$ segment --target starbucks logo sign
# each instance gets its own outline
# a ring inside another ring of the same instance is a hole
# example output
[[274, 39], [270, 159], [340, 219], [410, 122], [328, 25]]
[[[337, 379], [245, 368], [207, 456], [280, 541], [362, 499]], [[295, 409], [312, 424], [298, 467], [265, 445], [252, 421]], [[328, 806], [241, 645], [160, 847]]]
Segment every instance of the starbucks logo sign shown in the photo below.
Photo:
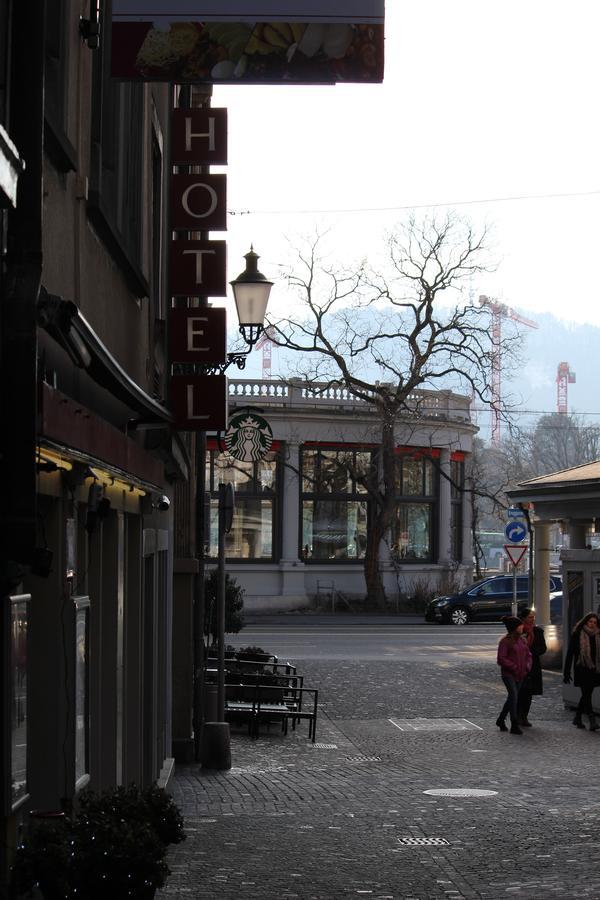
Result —
[[225, 443], [228, 453], [236, 460], [248, 462], [258, 461], [266, 456], [272, 446], [273, 436], [271, 428], [265, 419], [253, 412], [243, 411], [232, 416], [229, 421], [229, 426], [225, 436]]

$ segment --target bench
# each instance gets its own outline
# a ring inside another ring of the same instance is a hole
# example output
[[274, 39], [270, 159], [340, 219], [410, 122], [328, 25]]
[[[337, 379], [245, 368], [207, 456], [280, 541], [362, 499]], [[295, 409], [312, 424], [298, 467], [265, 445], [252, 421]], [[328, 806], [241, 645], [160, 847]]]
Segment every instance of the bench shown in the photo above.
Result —
[[[247, 720], [249, 733], [254, 738], [258, 737], [261, 724], [269, 726], [274, 721], [280, 722], [283, 733], [287, 734], [290, 719], [293, 730], [302, 719], [309, 720], [309, 737], [314, 744], [316, 737], [316, 726], [318, 706], [318, 690], [302, 687], [302, 676], [288, 676], [291, 683], [276, 685], [267, 685], [257, 680], [253, 683], [245, 682], [225, 685], [226, 696], [225, 707], [225, 718]], [[312, 701], [308, 705], [304, 702], [307, 697], [312, 697]]]

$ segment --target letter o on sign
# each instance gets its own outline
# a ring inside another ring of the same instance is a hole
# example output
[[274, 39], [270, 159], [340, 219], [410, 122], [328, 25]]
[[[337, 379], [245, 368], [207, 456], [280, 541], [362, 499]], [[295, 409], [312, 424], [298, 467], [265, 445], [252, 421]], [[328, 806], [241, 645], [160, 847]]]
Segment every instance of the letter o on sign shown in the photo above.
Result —
[[194, 175], [177, 173], [171, 176], [171, 227], [175, 230], [193, 230], [201, 226], [203, 230], [227, 230], [227, 220], [226, 176], [221, 174]]
[[[217, 207], [218, 201], [218, 197], [216, 191], [210, 185], [203, 182], [198, 182], [189, 186], [182, 194], [182, 205], [186, 213], [194, 218], [201, 219], [213, 215]], [[199, 189], [205, 191], [209, 197], [209, 205], [205, 211], [201, 212], [194, 212], [190, 205], [190, 196], [192, 192]]]

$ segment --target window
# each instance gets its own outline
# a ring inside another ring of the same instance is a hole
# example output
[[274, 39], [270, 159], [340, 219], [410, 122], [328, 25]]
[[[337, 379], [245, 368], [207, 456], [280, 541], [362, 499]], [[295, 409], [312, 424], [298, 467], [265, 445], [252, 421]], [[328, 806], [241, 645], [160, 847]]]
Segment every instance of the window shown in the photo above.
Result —
[[463, 545], [462, 533], [463, 531], [463, 508], [464, 486], [464, 463], [462, 460], [452, 459], [450, 465], [451, 489], [451, 559], [457, 561], [462, 561]]
[[10, 598], [10, 646], [9, 651], [11, 682], [11, 803], [13, 808], [28, 794], [27, 777], [28, 709], [28, 606], [31, 595], [16, 595]]
[[89, 597], [76, 597], [75, 601], [75, 740], [75, 781], [78, 786], [89, 772], [89, 610]]
[[372, 452], [368, 450], [344, 448], [316, 448], [304, 447], [302, 451], [302, 536], [301, 557], [307, 561], [321, 561], [325, 560], [339, 562], [362, 559], [366, 552], [368, 509], [365, 481], [373, 472]]
[[429, 561], [433, 558], [434, 544], [434, 514], [437, 510], [437, 471], [430, 458], [420, 453], [404, 453], [398, 456], [396, 470], [398, 497], [392, 532], [393, 549], [400, 559], [408, 561]]
[[67, 30], [72, 24], [71, 0], [47, 0], [46, 7], [45, 85], [45, 151], [59, 171], [66, 172], [77, 169], [77, 153], [68, 136], [69, 60]]
[[237, 560], [276, 560], [278, 553], [274, 538], [277, 510], [278, 486], [280, 482], [280, 468], [278, 452], [272, 450], [263, 460], [256, 462], [239, 462], [227, 453], [216, 450], [210, 450], [207, 458], [206, 487], [211, 496], [209, 557], [216, 557], [218, 552], [218, 492], [220, 483], [233, 485], [235, 493], [235, 506], [231, 531], [226, 536], [226, 557]]
[[88, 212], [91, 221], [123, 272], [133, 293], [139, 297], [150, 296], [150, 287], [142, 271], [142, 237], [143, 233], [142, 196], [144, 130], [144, 85], [140, 83], [123, 83], [110, 78], [110, 30], [102, 27], [101, 49], [94, 54], [90, 182]]

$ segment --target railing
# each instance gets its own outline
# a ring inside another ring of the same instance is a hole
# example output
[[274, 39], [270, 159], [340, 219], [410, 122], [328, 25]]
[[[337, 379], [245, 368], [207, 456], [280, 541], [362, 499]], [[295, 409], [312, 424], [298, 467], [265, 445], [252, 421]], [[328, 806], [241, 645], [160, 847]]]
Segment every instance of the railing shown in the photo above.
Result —
[[[255, 379], [230, 379], [228, 386], [231, 406], [241, 405], [244, 400], [288, 408], [311, 408], [364, 409], [369, 402], [355, 398], [347, 388], [315, 384], [308, 385], [304, 382]], [[436, 391], [418, 390], [408, 396], [407, 405], [408, 410], [422, 417], [467, 422], [471, 422], [469, 398], [449, 391]]]

